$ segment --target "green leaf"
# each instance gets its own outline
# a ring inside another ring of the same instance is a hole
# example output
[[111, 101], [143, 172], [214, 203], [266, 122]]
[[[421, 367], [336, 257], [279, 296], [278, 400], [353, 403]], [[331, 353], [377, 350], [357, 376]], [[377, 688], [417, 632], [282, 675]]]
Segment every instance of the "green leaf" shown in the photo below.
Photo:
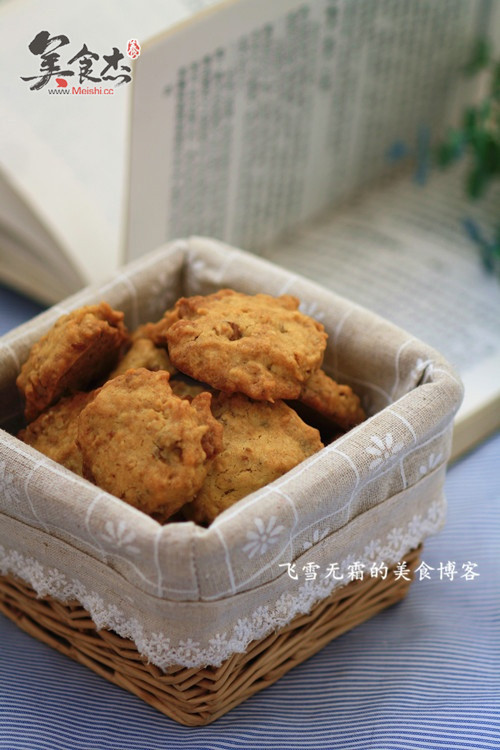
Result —
[[451, 164], [453, 160], [452, 155], [452, 151], [447, 143], [441, 143], [436, 149], [436, 160], [439, 166], [443, 168], [447, 167]]
[[500, 256], [500, 224], [498, 224], [496, 228], [495, 234], [494, 237], [494, 245], [496, 253]]
[[492, 67], [491, 91], [491, 95], [494, 100], [498, 103], [500, 102], [500, 61], [497, 61]]
[[469, 62], [465, 65], [464, 70], [465, 74], [469, 76], [475, 75], [480, 71], [489, 65], [491, 58], [491, 44], [489, 39], [485, 38], [480, 38], [475, 43], [473, 51]]
[[448, 130], [442, 141], [435, 149], [435, 161], [442, 167], [446, 167], [454, 162], [466, 151], [470, 158], [470, 170], [466, 177], [465, 184], [466, 191], [470, 198], [476, 200], [483, 195], [491, 183], [500, 178], [500, 61], [492, 59], [492, 51], [489, 39], [483, 38], [477, 40], [474, 46], [473, 53], [464, 70], [471, 76], [488, 67], [491, 76], [491, 91], [476, 105], [469, 106], [463, 111], [462, 128]]
[[436, 149], [436, 160], [441, 167], [446, 167], [458, 159], [462, 154], [465, 140], [463, 131], [450, 128], [448, 131], [444, 140]]
[[479, 108], [479, 115], [481, 124], [484, 124], [489, 118], [491, 114], [492, 108], [492, 102], [489, 97], [484, 99]]
[[488, 169], [488, 173], [492, 178], [496, 175], [500, 175], [500, 140], [495, 138], [490, 134], [486, 149], [485, 158]]
[[470, 197], [475, 200], [479, 199], [484, 192], [486, 185], [486, 175], [481, 168], [474, 167], [468, 175], [466, 181], [467, 191]]
[[477, 165], [483, 165], [486, 163], [487, 159], [489, 143], [489, 136], [487, 132], [478, 128], [475, 132], [472, 140], [471, 141], [471, 145]]
[[473, 138], [477, 127], [478, 118], [478, 114], [476, 108], [472, 106], [468, 106], [465, 110], [463, 117], [463, 129], [466, 136], [469, 139]]

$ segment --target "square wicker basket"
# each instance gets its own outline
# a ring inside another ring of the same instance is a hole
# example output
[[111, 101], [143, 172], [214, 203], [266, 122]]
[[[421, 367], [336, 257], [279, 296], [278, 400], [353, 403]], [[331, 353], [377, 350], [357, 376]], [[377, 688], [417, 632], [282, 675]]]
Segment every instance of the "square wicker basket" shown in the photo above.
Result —
[[[463, 393], [457, 376], [438, 353], [377, 316], [297, 276], [243, 252], [206, 238], [175, 241], [129, 266], [107, 284], [85, 290], [0, 339], [0, 489], [0, 609], [26, 631], [140, 697], [174, 719], [189, 726], [209, 723], [320, 649], [327, 642], [405, 596], [411, 580], [391, 574], [401, 560], [413, 571], [423, 538], [441, 528], [445, 513], [443, 485], [454, 417]], [[129, 328], [157, 318], [181, 295], [209, 293], [226, 286], [250, 293], [293, 294], [300, 298], [304, 310], [322, 321], [330, 337], [323, 367], [334, 377], [355, 387], [370, 418], [274, 482], [240, 501], [205, 530], [190, 522], [163, 526], [15, 439], [23, 408], [16, 393], [15, 378], [32, 344], [60, 315], [82, 305], [103, 300], [124, 311]], [[389, 571], [385, 578], [368, 575], [371, 566], [384, 562]], [[351, 580], [352, 565], [365, 570], [364, 580]], [[303, 573], [312, 562], [320, 572], [314, 580]], [[297, 573], [293, 579], [285, 572], [290, 564]]]

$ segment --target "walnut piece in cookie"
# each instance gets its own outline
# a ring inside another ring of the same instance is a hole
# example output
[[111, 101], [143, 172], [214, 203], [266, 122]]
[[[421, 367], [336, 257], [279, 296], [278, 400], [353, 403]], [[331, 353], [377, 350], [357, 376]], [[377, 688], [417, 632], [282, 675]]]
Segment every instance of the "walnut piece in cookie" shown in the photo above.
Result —
[[171, 363], [167, 351], [162, 348], [156, 347], [151, 339], [147, 338], [134, 337], [131, 347], [124, 355], [116, 367], [111, 373], [108, 379], [112, 379], [130, 369], [137, 369], [142, 367], [151, 371], [165, 370], [172, 375], [177, 371]]
[[18, 433], [17, 437], [24, 442], [65, 467], [82, 476], [82, 460], [81, 453], [76, 443], [79, 414], [95, 396], [96, 391], [88, 393], [80, 392], [72, 396], [63, 398], [56, 404], [45, 411], [34, 421]]
[[314, 373], [304, 385], [299, 396], [299, 400], [328, 419], [334, 422], [345, 431], [366, 420], [366, 416], [360, 404], [360, 399], [348, 385], [339, 384], [327, 375], [322, 369]]
[[273, 403], [251, 400], [240, 394], [229, 395], [221, 394], [213, 400], [212, 409], [214, 415], [224, 428], [224, 448], [216, 457], [209, 469], [206, 480], [196, 498], [183, 509], [184, 516], [201, 524], [209, 524], [219, 514], [240, 499], [277, 478], [323, 447], [318, 430], [305, 424], [294, 410], [279, 400]]
[[[265, 294], [247, 295], [226, 288], [214, 294], [180, 299], [171, 315], [164, 334], [168, 343], [169, 355], [173, 363], [180, 371], [227, 393], [241, 392], [254, 399], [271, 401], [282, 398], [297, 398], [303, 385], [322, 364], [327, 336], [321, 324], [298, 311], [299, 300], [288, 295], [273, 297]], [[171, 323], [176, 311], [180, 320]]]
[[106, 374], [115, 364], [122, 348], [128, 340], [128, 333], [123, 321], [124, 313], [113, 310], [105, 301], [99, 304], [82, 307], [58, 319], [52, 328], [37, 342], [33, 345], [28, 358], [22, 367], [16, 383], [25, 400], [25, 418], [29, 422], [36, 418], [44, 409], [53, 404], [61, 397], [84, 389], [90, 384]]
[[179, 398], [173, 394], [169, 384], [169, 374], [164, 371], [153, 372], [141, 368], [129, 371], [107, 382], [100, 390], [95, 398], [80, 414], [77, 441], [83, 456], [83, 475], [95, 484], [147, 513], [156, 512], [166, 519], [194, 497], [203, 484], [211, 461], [222, 448], [222, 427], [213, 417], [210, 409], [211, 397], [210, 393], [202, 393], [191, 402]]

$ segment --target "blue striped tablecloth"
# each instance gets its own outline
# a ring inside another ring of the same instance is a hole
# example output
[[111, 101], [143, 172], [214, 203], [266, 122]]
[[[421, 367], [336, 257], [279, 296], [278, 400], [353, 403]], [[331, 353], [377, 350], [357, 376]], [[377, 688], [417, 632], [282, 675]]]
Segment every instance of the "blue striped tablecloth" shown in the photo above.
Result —
[[[422, 559], [433, 568], [431, 580], [415, 581], [407, 599], [328, 645], [320, 653], [207, 728], [189, 728], [178, 725], [129, 694], [21, 632], [8, 620], [0, 616], [0, 750], [173, 750], [184, 748], [203, 750], [236, 750], [240, 748], [284, 748], [288, 750], [491, 750], [500, 746], [500, 433], [453, 466], [447, 477], [448, 521], [444, 530], [426, 543]], [[6, 330], [34, 313], [0, 289], [0, 329]], [[461, 576], [463, 563], [475, 563], [480, 576], [468, 581], [462, 578], [439, 580], [439, 566], [453, 560]]]

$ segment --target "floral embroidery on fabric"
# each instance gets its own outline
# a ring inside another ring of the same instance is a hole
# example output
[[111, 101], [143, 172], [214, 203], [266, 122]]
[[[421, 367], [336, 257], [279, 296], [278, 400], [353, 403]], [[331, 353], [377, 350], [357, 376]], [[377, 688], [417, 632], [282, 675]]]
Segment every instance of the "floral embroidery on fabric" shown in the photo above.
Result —
[[322, 530], [318, 528], [313, 532], [312, 540], [308, 540], [303, 543], [302, 548], [304, 551], [310, 548], [317, 543], [323, 539], [332, 531], [328, 527]]
[[266, 526], [261, 518], [256, 518], [255, 523], [257, 530], [249, 530], [246, 536], [249, 541], [243, 548], [243, 551], [247, 552], [249, 560], [257, 554], [261, 555], [265, 553], [271, 545], [275, 544], [279, 536], [284, 529], [283, 525], [276, 525], [277, 517], [273, 515], [269, 520]]
[[409, 523], [408, 528], [409, 533], [414, 535], [418, 533], [418, 531], [422, 524], [422, 519], [421, 515], [419, 515], [415, 514]]
[[424, 475], [436, 468], [441, 461], [443, 456], [441, 452], [437, 454], [432, 453], [429, 456], [426, 463], [422, 464], [419, 469], [420, 474]]
[[401, 450], [403, 446], [403, 442], [394, 443], [394, 439], [392, 433], [388, 433], [382, 438], [374, 435], [370, 438], [375, 445], [365, 449], [367, 453], [375, 457], [370, 464], [369, 469], [373, 470], [380, 466], [384, 462]]
[[378, 559], [381, 548], [381, 544], [379, 539], [371, 541], [365, 548], [363, 555], [369, 560]]
[[199, 658], [200, 650], [200, 644], [190, 638], [186, 640], [179, 640], [179, 649], [183, 654], [185, 658], [189, 659], [193, 659]]
[[228, 641], [227, 636], [225, 632], [221, 634], [217, 632], [214, 637], [209, 640], [210, 646], [216, 650], [221, 649], [226, 649]]
[[428, 512], [428, 519], [432, 522], [436, 522], [442, 517], [443, 513], [443, 509], [441, 505], [438, 501], [434, 501], [429, 507]]
[[7, 466], [5, 460], [0, 463], [0, 490], [2, 493], [10, 503], [20, 503], [20, 496], [19, 489], [13, 484], [14, 474], [7, 470]]
[[150, 662], [157, 664], [168, 659], [171, 647], [169, 638], [165, 636], [163, 632], [152, 632], [148, 640], [148, 656]]
[[390, 547], [399, 548], [404, 537], [404, 533], [403, 529], [399, 528], [393, 528], [388, 534], [387, 540]]
[[123, 549], [129, 553], [136, 554], [140, 551], [138, 547], [131, 544], [136, 539], [136, 533], [128, 528], [123, 520], [121, 520], [115, 525], [111, 520], [107, 520], [104, 527], [105, 532], [100, 535], [102, 540], [108, 543], [117, 549]]

